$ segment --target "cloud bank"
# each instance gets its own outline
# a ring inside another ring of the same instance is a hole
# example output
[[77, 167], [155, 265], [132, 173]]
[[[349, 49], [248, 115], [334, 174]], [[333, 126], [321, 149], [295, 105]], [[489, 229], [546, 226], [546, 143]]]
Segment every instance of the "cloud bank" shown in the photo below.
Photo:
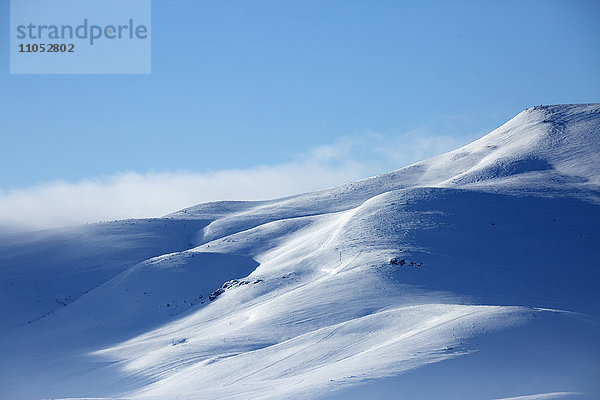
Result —
[[188, 171], [166, 172], [123, 172], [112, 176], [92, 178], [76, 182], [56, 181], [0, 193], [0, 231], [39, 229], [127, 218], [158, 217], [202, 202], [222, 200], [262, 200], [325, 188], [396, 169], [423, 159], [455, 148], [470, 141], [464, 137], [438, 136], [415, 130], [391, 138], [373, 133], [357, 136], [344, 137], [332, 144], [318, 147], [304, 154], [297, 155], [288, 163], [276, 165], [266, 165], [245, 169], [233, 169], [201, 173]]

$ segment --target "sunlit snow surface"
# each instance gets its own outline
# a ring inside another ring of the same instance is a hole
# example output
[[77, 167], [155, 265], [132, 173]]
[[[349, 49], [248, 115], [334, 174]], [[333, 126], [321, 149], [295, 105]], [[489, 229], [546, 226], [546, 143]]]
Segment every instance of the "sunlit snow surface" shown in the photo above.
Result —
[[600, 398], [600, 256], [600, 105], [536, 107], [525, 111], [484, 138], [460, 149], [384, 175], [314, 193], [261, 202], [206, 203], [159, 219], [122, 221], [2, 237], [0, 244], [0, 369], [0, 397], [8, 399], [278, 399], [293, 398], [368, 399], [376, 397], [397, 399]]

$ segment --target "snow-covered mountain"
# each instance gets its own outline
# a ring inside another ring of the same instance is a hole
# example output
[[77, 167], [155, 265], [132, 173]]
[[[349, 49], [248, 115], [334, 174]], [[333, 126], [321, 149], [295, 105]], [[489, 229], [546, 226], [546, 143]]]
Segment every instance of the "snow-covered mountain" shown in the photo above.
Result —
[[203, 204], [156, 219], [119, 221], [2, 237], [0, 244], [0, 397], [4, 399], [96, 398], [125, 399], [274, 399], [297, 398], [350, 399], [484, 399], [507, 398], [600, 398], [600, 262], [597, 253], [600, 236], [600, 104], [533, 107], [526, 110], [501, 127], [469, 145], [394, 172], [318, 192], [261, 202], [223, 202]]

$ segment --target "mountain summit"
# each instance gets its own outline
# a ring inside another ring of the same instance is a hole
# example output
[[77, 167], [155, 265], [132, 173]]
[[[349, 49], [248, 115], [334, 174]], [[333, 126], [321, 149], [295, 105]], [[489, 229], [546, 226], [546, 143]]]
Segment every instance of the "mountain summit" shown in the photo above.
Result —
[[417, 399], [488, 399], [535, 395], [539, 398], [594, 398], [600, 396], [597, 378], [599, 359], [600, 275], [596, 253], [600, 232], [600, 104], [534, 106], [477, 141], [456, 150], [383, 175], [316, 192], [261, 202], [222, 202], [202, 204], [156, 219], [119, 221], [11, 236], [0, 244], [1, 355], [0, 397], [12, 399], [72, 398], [181, 399], [283, 399], [287, 398], [366, 399], [375, 397]]

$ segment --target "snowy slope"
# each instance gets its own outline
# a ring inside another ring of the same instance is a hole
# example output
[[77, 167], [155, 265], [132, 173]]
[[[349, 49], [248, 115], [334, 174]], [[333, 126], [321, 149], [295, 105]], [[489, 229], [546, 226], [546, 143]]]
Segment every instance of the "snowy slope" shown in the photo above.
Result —
[[31, 234], [2, 240], [0, 261], [2, 312], [0, 394], [9, 399], [73, 398], [188, 399], [373, 398], [490, 398], [598, 398], [600, 390], [596, 377], [600, 371], [600, 300], [597, 249], [600, 225], [600, 104], [533, 107], [479, 140], [457, 150], [384, 175], [317, 192], [262, 202], [225, 202], [202, 204], [155, 220], [125, 221]]

